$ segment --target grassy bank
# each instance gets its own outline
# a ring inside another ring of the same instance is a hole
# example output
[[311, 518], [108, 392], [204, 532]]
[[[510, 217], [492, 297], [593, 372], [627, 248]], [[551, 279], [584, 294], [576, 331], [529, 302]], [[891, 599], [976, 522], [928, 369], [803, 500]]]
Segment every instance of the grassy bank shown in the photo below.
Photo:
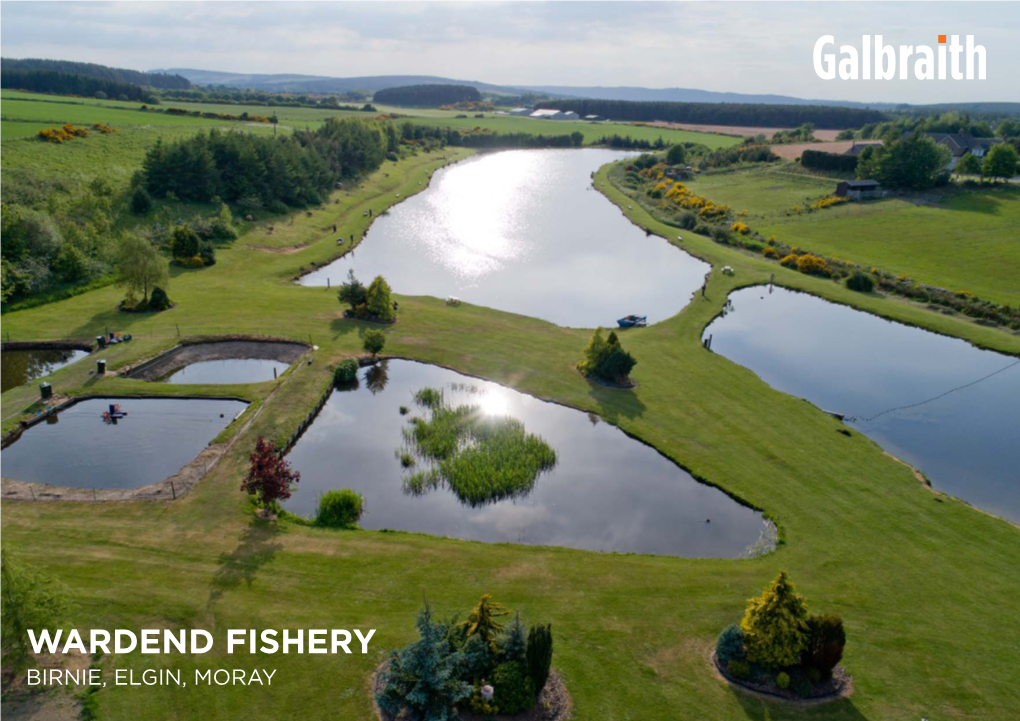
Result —
[[[557, 641], [554, 662], [572, 692], [578, 719], [798, 719], [1009, 718], [1018, 704], [1014, 673], [1020, 657], [1008, 624], [1020, 611], [1020, 529], [927, 489], [865, 436], [836, 433], [842, 426], [807, 403], [772, 390], [748, 370], [702, 348], [699, 335], [735, 287], [776, 278], [781, 284], [1018, 354], [1020, 338], [898, 300], [858, 294], [685, 232], [682, 247], [714, 264], [734, 266], [733, 278], [713, 271], [705, 294], [668, 321], [624, 333], [625, 346], [638, 358], [636, 391], [623, 392], [591, 384], [573, 370], [589, 333], [466, 304], [453, 308], [434, 298], [399, 296], [401, 319], [387, 331], [387, 353], [444, 365], [599, 414], [702, 476], [774, 515], [787, 542], [770, 556], [754, 560], [700, 560], [609, 554], [505, 544], [490, 545], [393, 532], [334, 532], [255, 520], [236, 486], [255, 436], [287, 437], [328, 384], [329, 362], [359, 351], [364, 324], [342, 319], [334, 291], [291, 284], [297, 269], [336, 255], [332, 224], [360, 239], [367, 225], [362, 209], [380, 210], [424, 186], [430, 172], [461, 155], [447, 150], [444, 159], [426, 155], [386, 166], [335, 204], [275, 226], [271, 241], [294, 252], [268, 252], [266, 228], [255, 228], [208, 269], [176, 272], [169, 290], [178, 308], [154, 317], [119, 315], [113, 287], [3, 318], [13, 339], [91, 337], [106, 327], [133, 333], [154, 348], [182, 334], [265, 333], [319, 344], [312, 364], [300, 366], [219, 466], [190, 495], [174, 503], [4, 504], [3, 541], [22, 559], [46, 569], [70, 585], [80, 606], [74, 620], [81, 628], [207, 627], [223, 640], [226, 628], [377, 628], [370, 656], [107, 657], [104, 667], [203, 668], [277, 668], [271, 689], [106, 687], [97, 694], [102, 719], [243, 718], [373, 719], [367, 679], [387, 650], [413, 638], [413, 616], [424, 593], [442, 615], [465, 607], [486, 591], [528, 617], [551, 621]], [[779, 569], [787, 569], [815, 611], [842, 613], [850, 636], [844, 661], [854, 678], [854, 696], [824, 707], [796, 707], [748, 697], [717, 680], [708, 661], [715, 637]], [[669, 239], [677, 236], [635, 204], [627, 217]], [[90, 385], [96, 393], [143, 382], [105, 378]], [[602, 192], [625, 209], [631, 200], [607, 183]], [[3, 395], [4, 415], [23, 398], [17, 388]], [[76, 364], [63, 370], [69, 386], [82, 383]], [[345, 485], [342, 453], [338, 456], [336, 485]]]

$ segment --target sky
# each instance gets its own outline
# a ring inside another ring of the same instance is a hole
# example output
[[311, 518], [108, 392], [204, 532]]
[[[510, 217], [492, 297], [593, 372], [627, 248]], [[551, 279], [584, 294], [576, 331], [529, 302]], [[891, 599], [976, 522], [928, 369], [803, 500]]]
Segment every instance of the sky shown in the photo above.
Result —
[[[940, 103], [980, 101], [1020, 101], [1020, 3], [926, 2], [823, 3], [807, 2], [640, 2], [505, 2], [479, 3], [299, 2], [57, 3], [4, 1], [0, 7], [0, 51], [4, 57], [39, 57], [85, 61], [142, 70], [177, 67], [249, 73], [295, 73], [338, 77], [404, 74], [433, 75], [507, 85], [542, 85], [675, 87], [870, 102]], [[826, 34], [860, 49], [862, 35], [883, 34], [886, 44], [936, 46], [938, 34], [972, 34], [988, 53], [986, 81], [867, 81], [821, 80], [815, 73], [811, 56], [816, 39]]]

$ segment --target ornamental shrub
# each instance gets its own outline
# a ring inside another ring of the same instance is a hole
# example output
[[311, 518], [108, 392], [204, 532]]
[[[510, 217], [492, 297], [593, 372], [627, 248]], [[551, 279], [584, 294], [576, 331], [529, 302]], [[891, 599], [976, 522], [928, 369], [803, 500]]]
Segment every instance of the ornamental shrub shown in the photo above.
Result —
[[452, 650], [449, 642], [447, 625], [434, 621], [428, 604], [418, 615], [417, 623], [420, 639], [392, 655], [390, 664], [383, 677], [383, 688], [376, 695], [376, 700], [381, 709], [394, 718], [405, 718], [423, 721], [458, 721], [456, 705], [470, 697], [472, 686], [456, 677], [456, 670], [462, 667], [464, 660], [462, 652]]
[[336, 367], [334, 371], [334, 385], [341, 385], [348, 384], [356, 380], [359, 367], [358, 362], [351, 358], [344, 358]]
[[762, 248], [762, 252], [765, 257], [772, 259], [777, 259], [779, 256], [778, 251], [774, 247], [769, 246]]
[[496, 657], [490, 646], [480, 635], [476, 634], [467, 638], [463, 645], [462, 649], [464, 656], [464, 677], [478, 679], [489, 677], [496, 664]]
[[781, 259], [781, 265], [790, 268], [797, 269], [797, 264], [798, 257], [795, 253], [790, 253]]
[[501, 714], [512, 715], [528, 710], [534, 705], [535, 695], [533, 683], [523, 662], [509, 662], [498, 665], [493, 673], [494, 701], [499, 706]]
[[790, 684], [790, 676], [784, 672], [780, 672], [776, 678], [776, 683], [779, 688], [784, 690], [788, 688]]
[[499, 661], [504, 662], [526, 662], [527, 630], [525, 625], [520, 619], [520, 614], [516, 613], [514, 618], [506, 628], [498, 643], [499, 653]]
[[192, 258], [198, 255], [201, 242], [200, 238], [190, 225], [185, 224], [183, 225], [175, 226], [171, 232], [171, 250], [172, 256], [176, 259], [183, 259]]
[[527, 642], [526, 659], [529, 675], [532, 680], [534, 691], [537, 696], [544, 688], [549, 676], [553, 651], [553, 645], [551, 629], [551, 625], [538, 625], [532, 627], [529, 633]]
[[315, 523], [319, 526], [334, 528], [355, 528], [363, 515], [364, 499], [359, 493], [349, 489], [341, 489], [337, 490], [330, 490], [320, 496], [318, 500]]
[[799, 662], [801, 654], [807, 644], [808, 630], [808, 615], [804, 598], [794, 590], [794, 586], [783, 570], [760, 596], [750, 599], [741, 626], [745, 636], [744, 643], [748, 660], [765, 668], [791, 666]]
[[846, 281], [846, 287], [852, 290], [864, 293], [871, 293], [874, 289], [874, 281], [870, 275], [857, 271], [852, 274]]
[[745, 658], [744, 641], [744, 634], [740, 627], [735, 624], [730, 624], [720, 635], [717, 640], [716, 649], [716, 656], [718, 661], [721, 666], [726, 667], [731, 660], [742, 660]]
[[798, 270], [802, 273], [829, 276], [831, 272], [824, 258], [809, 254], [805, 254], [798, 257], [796, 264]]
[[734, 659], [728, 662], [726, 668], [729, 675], [739, 680], [746, 680], [750, 678], [751, 671], [748, 662]]
[[842, 658], [846, 640], [842, 619], [837, 615], [812, 615], [807, 620], [807, 636], [802, 661], [805, 666], [815, 668], [821, 673], [822, 677], [827, 678], [831, 676], [832, 671]]
[[148, 307], [150, 310], [161, 311], [171, 308], [171, 302], [165, 290], [159, 287], [154, 287], [150, 295], [148, 303]]
[[395, 317], [391, 297], [391, 289], [389, 285], [382, 276], [377, 276], [368, 287], [366, 295], [366, 302], [368, 313], [373, 317], [380, 320], [391, 320]]
[[198, 257], [200, 257], [205, 266], [210, 266], [215, 265], [216, 262], [214, 249], [212, 245], [206, 243], [201, 246]]

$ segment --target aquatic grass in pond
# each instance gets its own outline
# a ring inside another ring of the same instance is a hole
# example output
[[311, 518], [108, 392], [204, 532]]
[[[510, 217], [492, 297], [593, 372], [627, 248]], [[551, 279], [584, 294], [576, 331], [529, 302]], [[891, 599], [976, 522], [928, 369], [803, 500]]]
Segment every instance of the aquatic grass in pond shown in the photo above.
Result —
[[[513, 417], [486, 415], [479, 405], [467, 404], [451, 407], [445, 403], [442, 389], [427, 387], [415, 393], [415, 402], [430, 413], [430, 419], [412, 418], [402, 432], [411, 452], [431, 464], [429, 468], [413, 473], [405, 479], [405, 490], [418, 496], [445, 483], [463, 503], [476, 506], [503, 499], [520, 497], [531, 491], [540, 473], [552, 468], [556, 462], [556, 453], [545, 441], [535, 435], [527, 433], [523, 422]], [[402, 464], [407, 469], [408, 449], [397, 452]]]
[[[369, 388], [367, 367], [359, 370], [359, 383], [333, 390], [329, 399], [289, 453], [294, 468], [302, 473], [302, 483], [283, 507], [293, 513], [314, 518], [318, 497], [330, 489], [349, 488], [365, 497], [365, 513], [359, 525], [368, 530], [389, 529], [486, 542], [535, 544], [603, 551], [736, 558], [758, 539], [764, 523], [761, 513], [740, 504], [716, 488], [699, 483], [669, 459], [608, 423], [593, 422], [587, 413], [532, 397], [487, 381], [472, 379], [447, 369], [409, 361], [390, 359], [379, 362], [387, 368], [385, 385]], [[556, 453], [555, 467], [543, 472], [528, 494], [473, 506], [460, 500], [438, 473], [437, 462], [417, 460], [415, 468], [402, 467], [399, 451], [416, 457], [402, 433], [416, 415], [427, 421], [432, 415], [413, 400], [416, 393], [425, 387], [441, 390], [446, 404], [476, 406], [493, 418], [510, 417], [520, 420], [528, 432], [544, 440]], [[403, 403], [410, 412], [402, 417], [397, 411]]]

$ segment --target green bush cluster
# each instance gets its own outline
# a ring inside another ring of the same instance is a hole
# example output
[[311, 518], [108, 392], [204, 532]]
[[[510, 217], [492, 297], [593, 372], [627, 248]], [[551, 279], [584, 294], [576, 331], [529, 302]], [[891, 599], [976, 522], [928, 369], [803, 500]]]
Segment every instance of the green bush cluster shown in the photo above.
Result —
[[364, 500], [361, 494], [349, 489], [340, 489], [338, 490], [330, 490], [319, 497], [316, 512], [315, 523], [319, 526], [344, 529], [355, 528], [363, 515], [364, 507]]
[[785, 672], [781, 672], [777, 674], [775, 679], [776, 683], [779, 688], [784, 690], [788, 688], [790, 684], [790, 676]]
[[856, 271], [846, 279], [846, 288], [863, 293], [869, 293], [873, 291], [875, 286], [873, 278], [869, 275], [860, 271]]
[[367, 288], [356, 277], [350, 268], [347, 278], [340, 286], [337, 292], [338, 300], [349, 307], [351, 315], [357, 318], [386, 322], [391, 321], [396, 317], [391, 296], [391, 288], [382, 276], [377, 276]]
[[592, 335], [590, 340], [584, 351], [584, 357], [578, 365], [578, 369], [587, 376], [592, 376], [612, 383], [623, 384], [627, 382], [631, 371], [637, 362], [630, 353], [623, 349], [615, 331], [610, 331], [608, 338], [603, 338], [603, 328], [597, 328]]
[[750, 666], [748, 662], [741, 660], [734, 659], [729, 661], [726, 667], [729, 674], [739, 680], [746, 680], [750, 678], [751, 672]]
[[359, 368], [358, 362], [351, 358], [345, 358], [334, 368], [334, 385], [344, 385], [349, 384], [356, 380]]
[[[376, 694], [377, 703], [390, 717], [450, 721], [459, 718], [457, 708], [465, 707], [484, 715], [513, 715], [532, 709], [550, 674], [552, 654], [552, 639], [550, 626], [536, 626], [529, 631], [517, 613], [507, 625], [502, 621], [512, 613], [485, 594], [462, 623], [435, 621], [428, 603], [418, 616], [419, 640], [392, 654], [389, 666], [383, 673], [381, 690]], [[493, 685], [493, 700], [487, 703], [480, 693], [484, 684]]]

